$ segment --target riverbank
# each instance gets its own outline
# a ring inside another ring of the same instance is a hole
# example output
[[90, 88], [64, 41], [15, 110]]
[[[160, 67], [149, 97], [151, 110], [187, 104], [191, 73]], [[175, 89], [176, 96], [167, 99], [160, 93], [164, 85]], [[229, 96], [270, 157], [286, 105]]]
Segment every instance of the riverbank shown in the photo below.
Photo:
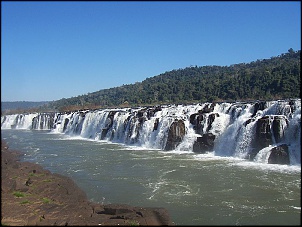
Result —
[[23, 152], [12, 150], [9, 148], [6, 142], [2, 140], [1, 143], [1, 225], [26, 226], [37, 225], [41, 226], [58, 225], [66, 225], [70, 226], [75, 225], [79, 226], [84, 225], [88, 226], [101, 225], [174, 225], [170, 218], [168, 211], [164, 208], [135, 207], [123, 204], [101, 204], [90, 202], [87, 198], [86, 194], [76, 185], [72, 179], [62, 175], [51, 172], [34, 163], [19, 161]]

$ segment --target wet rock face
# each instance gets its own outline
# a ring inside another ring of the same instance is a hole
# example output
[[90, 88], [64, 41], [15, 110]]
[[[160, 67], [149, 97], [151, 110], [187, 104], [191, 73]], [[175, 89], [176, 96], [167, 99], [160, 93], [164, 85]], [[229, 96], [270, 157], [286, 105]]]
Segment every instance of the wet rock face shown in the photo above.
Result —
[[130, 120], [130, 125], [128, 130], [127, 133], [128, 134], [127, 141], [128, 144], [133, 144], [137, 142], [139, 138], [140, 134], [139, 130], [142, 124], [140, 122], [138, 118], [134, 117]]
[[282, 115], [278, 116], [265, 116], [259, 119], [258, 120], [256, 124], [256, 133], [253, 146], [254, 148], [257, 152], [265, 147], [266, 147], [274, 143], [273, 138], [274, 138], [276, 143], [280, 142], [284, 136], [284, 130], [287, 126], [288, 125], [288, 121], [286, 117]]
[[[216, 117], [220, 117], [218, 113], [212, 113], [208, 115], [207, 115], [203, 113], [205, 111], [200, 111], [197, 113], [195, 113], [190, 116], [190, 122], [193, 126], [196, 133], [202, 135], [205, 129], [205, 132], [209, 132], [209, 131], [212, 127], [212, 123], [213, 123]], [[207, 125], [207, 128], [204, 129], [205, 125]]]
[[269, 116], [266, 116], [259, 119], [258, 119], [256, 127], [256, 140], [257, 142], [256, 147], [258, 151], [265, 147], [270, 146], [268, 145], [272, 144], [272, 135], [270, 127], [270, 120]]
[[155, 113], [162, 110], [161, 106], [158, 106], [154, 107], [148, 107], [140, 110], [136, 113], [136, 117], [138, 118], [145, 117], [149, 120], [150, 120], [150, 118], [155, 116]]
[[63, 132], [65, 132], [67, 128], [68, 122], [69, 124], [69, 120], [67, 117], [64, 122]]
[[213, 113], [209, 115], [208, 118], [208, 126], [206, 130], [207, 132], [212, 128], [212, 124], [217, 116], [218, 118], [219, 116], [219, 114], [217, 113]]
[[155, 122], [154, 123], [153, 131], [157, 130], [158, 128], [159, 122], [159, 118], [156, 118]]
[[107, 118], [105, 127], [102, 129], [101, 134], [101, 140], [103, 140], [106, 136], [108, 132], [112, 127], [114, 118], [114, 114], [115, 115], [117, 111], [110, 111]]
[[[53, 128], [53, 122], [54, 114], [48, 113], [41, 113], [32, 119], [32, 124], [30, 128], [31, 129], [48, 129], [44, 126], [45, 124], [48, 128], [49, 129]], [[22, 123], [26, 115], [27, 114], [19, 114], [15, 119], [13, 124], [11, 125], [11, 129], [14, 129], [23, 124], [24, 123]], [[4, 117], [4, 119], [2, 123], [1, 124], [5, 121], [6, 117]]]
[[290, 164], [290, 160], [289, 156], [288, 147], [286, 144], [281, 144], [283, 145], [280, 145], [271, 149], [271, 153], [268, 160], [268, 164], [277, 164], [288, 165]]
[[209, 151], [213, 151], [214, 145], [215, 135], [208, 132], [212, 129], [212, 125], [214, 121], [220, 115], [217, 113], [213, 113], [207, 114], [210, 112], [208, 111], [213, 111], [215, 105], [211, 105], [209, 108], [209, 106], [195, 113], [190, 116], [190, 122], [193, 126], [194, 129], [197, 134], [201, 135], [201, 137], [197, 137], [197, 140], [194, 142], [193, 147], [193, 152], [198, 153], [204, 153]]
[[197, 137], [197, 140], [194, 142], [193, 147], [193, 152], [198, 153], [204, 153], [209, 151], [213, 151], [214, 145], [215, 135], [214, 135], [211, 133], [207, 133], [200, 137]]
[[199, 111], [200, 114], [209, 113], [213, 112], [215, 105], [215, 103], [211, 103], [207, 105], [202, 109], [200, 110]]
[[284, 130], [288, 125], [288, 121], [286, 117], [281, 115], [282, 116], [274, 116], [274, 119], [272, 125], [273, 134], [277, 144], [278, 143], [282, 140], [282, 139], [284, 136]]
[[183, 120], [175, 120], [171, 125], [168, 132], [168, 136], [164, 151], [165, 149], [166, 151], [170, 150], [173, 150], [182, 142], [183, 138], [185, 135], [185, 125]]
[[256, 102], [254, 105], [254, 111], [252, 117], [254, 117], [259, 110], [264, 110], [266, 107], [266, 102], [264, 101], [258, 101], [260, 102]]

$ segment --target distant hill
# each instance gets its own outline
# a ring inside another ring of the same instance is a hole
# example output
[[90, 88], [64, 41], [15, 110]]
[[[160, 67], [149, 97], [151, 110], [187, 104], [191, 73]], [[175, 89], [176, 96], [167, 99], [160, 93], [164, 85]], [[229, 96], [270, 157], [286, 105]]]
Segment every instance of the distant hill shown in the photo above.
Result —
[[48, 103], [48, 101], [35, 102], [25, 101], [16, 101], [12, 102], [1, 102], [1, 112], [10, 110], [25, 109], [23, 110], [27, 109], [36, 108]]
[[274, 100], [283, 99], [300, 98], [301, 93], [300, 88], [301, 83], [300, 72], [300, 60], [301, 50], [295, 51], [291, 47], [287, 52], [271, 58], [258, 60], [248, 63], [240, 63], [228, 66], [192, 66], [182, 69], [175, 69], [133, 84], [124, 85], [117, 87], [105, 89], [71, 98], [64, 98], [59, 100], [46, 103], [47, 102], [19, 102], [2, 105], [2, 108], [28, 108], [44, 104], [40, 109], [42, 111], [71, 111], [83, 109], [91, 109], [134, 106], [142, 106], [168, 104], [182, 104], [226, 101], [230, 102], [237, 101], [266, 100]]
[[46, 107], [62, 111], [90, 108], [132, 106], [147, 105], [191, 103], [197, 102], [235, 101], [262, 100], [270, 100], [296, 98], [300, 98], [300, 59], [301, 51], [294, 51], [291, 47], [287, 53], [268, 59], [257, 60], [250, 63], [241, 63], [228, 66], [201, 66], [189, 67], [182, 69], [172, 70], [136, 83], [108, 89], [105, 89], [71, 98], [65, 98], [51, 102]]

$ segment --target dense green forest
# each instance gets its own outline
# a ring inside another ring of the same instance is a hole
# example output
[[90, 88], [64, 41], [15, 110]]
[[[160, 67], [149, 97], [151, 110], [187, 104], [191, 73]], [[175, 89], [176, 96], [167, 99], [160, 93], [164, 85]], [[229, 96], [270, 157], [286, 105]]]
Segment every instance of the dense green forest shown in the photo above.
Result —
[[294, 51], [291, 47], [287, 53], [268, 59], [257, 60], [247, 64], [243, 63], [226, 66], [198, 66], [172, 70], [136, 83], [102, 90], [70, 98], [65, 98], [51, 102], [45, 107], [61, 111], [92, 108], [118, 107], [129, 106], [151, 105], [166, 104], [194, 103], [227, 101], [268, 100], [294, 98], [300, 98], [300, 57], [301, 51]]

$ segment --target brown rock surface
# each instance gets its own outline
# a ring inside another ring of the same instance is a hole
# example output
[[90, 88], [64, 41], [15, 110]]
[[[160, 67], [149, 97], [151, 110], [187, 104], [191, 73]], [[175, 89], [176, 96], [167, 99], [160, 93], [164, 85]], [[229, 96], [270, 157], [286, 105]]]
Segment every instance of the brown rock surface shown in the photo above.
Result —
[[40, 226], [51, 225], [76, 225], [80, 226], [87, 225], [174, 225], [169, 216], [168, 211], [164, 208], [149, 208], [137, 207], [121, 204], [109, 204], [105, 205], [91, 202], [87, 199], [86, 195], [70, 178], [57, 174], [52, 173], [44, 169], [39, 165], [32, 163], [19, 161], [19, 158], [22, 153], [17, 151], [10, 150], [5, 142], [1, 140], [1, 225], [27, 226], [36, 225]]

